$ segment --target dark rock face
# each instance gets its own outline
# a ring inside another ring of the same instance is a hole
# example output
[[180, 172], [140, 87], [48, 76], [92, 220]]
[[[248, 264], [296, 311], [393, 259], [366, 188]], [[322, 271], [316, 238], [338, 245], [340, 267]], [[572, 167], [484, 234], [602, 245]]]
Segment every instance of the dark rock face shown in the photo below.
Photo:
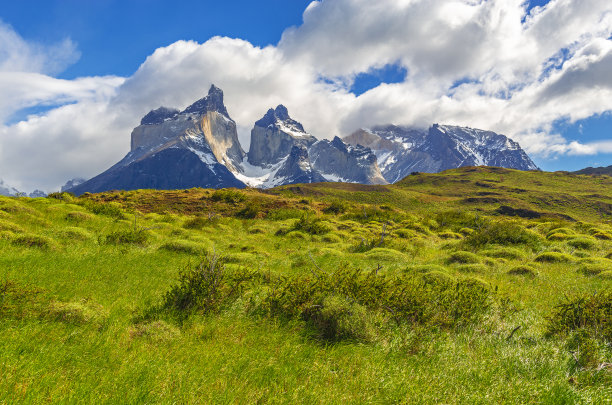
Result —
[[249, 151], [247, 155], [248, 161], [251, 165], [260, 166], [270, 166], [278, 163], [284, 158], [288, 156], [294, 146], [309, 146], [316, 142], [316, 138], [306, 132], [300, 123], [290, 118], [286, 107], [280, 105], [275, 109], [269, 109], [262, 119], [258, 120], [251, 132], [251, 142]]
[[372, 148], [378, 159], [378, 163], [386, 180], [392, 183], [401, 179], [413, 172], [437, 172], [457, 167], [486, 165], [525, 170], [538, 170], [538, 168], [516, 142], [504, 136], [493, 132], [463, 127], [441, 125], [435, 124], [427, 130], [389, 125], [374, 128], [368, 131], [360, 130], [346, 137], [345, 141], [354, 145], [363, 144]]
[[377, 166], [376, 156], [368, 148], [349, 146], [337, 137], [330, 141], [319, 141], [313, 136], [307, 133], [299, 122], [292, 119], [284, 106], [280, 105], [275, 109], [270, 109], [263, 118], [257, 121], [251, 133], [251, 146], [247, 155], [248, 163], [252, 166], [261, 168], [260, 172], [268, 170], [268, 176], [265, 181], [253, 185], [263, 187], [268, 187], [299, 182], [333, 181], [360, 182], [367, 184], [387, 184]]
[[334, 181], [353, 182], [367, 184], [385, 184], [387, 183], [378, 169], [377, 160], [375, 155], [370, 149], [360, 145], [356, 146], [350, 146], [343, 142], [339, 137], [335, 137], [332, 141], [324, 140], [319, 141], [312, 146], [309, 151], [313, 168], [330, 180]]
[[81, 184], [72, 184], [68, 191], [78, 194], [111, 190], [128, 190], [144, 188], [173, 189], [193, 187], [245, 187], [244, 183], [236, 178], [232, 172], [242, 162], [244, 153], [238, 141], [235, 122], [229, 117], [223, 102], [223, 92], [213, 85], [207, 96], [193, 104], [183, 112], [162, 107], [147, 114], [143, 119], [141, 124], [132, 131], [131, 150], [123, 159], [103, 173]]
[[33, 198], [46, 197], [47, 195], [44, 191], [37, 189], [33, 191], [27, 195], [31, 198]]
[[328, 181], [311, 167], [307, 148], [303, 145], [297, 145], [292, 147], [289, 155], [286, 161], [276, 173], [275, 177], [279, 180], [279, 184], [286, 184], [307, 183], [321, 182]]
[[150, 125], [161, 124], [166, 120], [175, 118], [179, 114], [179, 110], [175, 109], [167, 108], [163, 106], [159, 108], [151, 111], [143, 117], [141, 121], [141, 125]]
[[236, 179], [232, 173], [224, 166], [218, 163], [211, 165], [204, 164], [197, 155], [189, 150], [176, 148], [169, 148], [161, 151], [144, 160], [134, 162], [126, 166], [109, 170], [95, 177], [88, 181], [69, 190], [76, 195], [80, 195], [86, 192], [94, 193], [112, 190], [157, 189], [181, 189], [197, 187], [212, 188], [234, 187], [241, 188], [245, 187], [244, 183]]
[[181, 114], [195, 114], [202, 115], [210, 111], [216, 111], [228, 117], [230, 117], [224, 104], [224, 98], [223, 91], [217, 87], [212, 84], [207, 96], [197, 101], [185, 109]]

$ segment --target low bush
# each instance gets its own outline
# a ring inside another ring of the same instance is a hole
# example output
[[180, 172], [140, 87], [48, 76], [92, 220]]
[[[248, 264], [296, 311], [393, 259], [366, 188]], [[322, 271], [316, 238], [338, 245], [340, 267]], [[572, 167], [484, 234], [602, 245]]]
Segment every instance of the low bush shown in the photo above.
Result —
[[196, 242], [185, 240], [175, 240], [164, 243], [159, 248], [159, 249], [173, 252], [184, 253], [195, 255], [199, 255], [204, 253], [204, 247], [200, 244]]
[[344, 213], [347, 209], [347, 204], [343, 201], [337, 200], [338, 201], [333, 201], [330, 205], [323, 209], [323, 213], [337, 215]]
[[137, 323], [129, 329], [129, 334], [131, 339], [139, 338], [143, 338], [156, 343], [170, 341], [180, 336], [180, 330], [176, 327], [167, 323], [162, 320], [155, 320], [157, 321]]
[[566, 263], [575, 261], [572, 256], [565, 253], [558, 252], [554, 252], [545, 252], [540, 254], [536, 256], [534, 260], [538, 262], [551, 263]]
[[306, 215], [303, 215], [299, 220], [295, 222], [291, 228], [289, 228], [288, 232], [293, 231], [299, 231], [307, 233], [313, 235], [320, 235], [325, 234], [331, 231], [333, 229], [319, 218], [310, 218]]
[[598, 232], [593, 234], [593, 237], [600, 240], [612, 240], [612, 234], [605, 232], [601, 231], [603, 232]]
[[38, 235], [28, 234], [20, 235], [13, 238], [11, 243], [15, 246], [20, 246], [45, 250], [52, 248], [56, 245], [53, 240], [47, 237]]
[[445, 231], [438, 234], [438, 238], [439, 237], [443, 239], [462, 239], [463, 237], [463, 235], [459, 233], [449, 231]]
[[575, 238], [568, 241], [567, 244], [572, 247], [579, 249], [591, 250], [595, 248], [596, 246], [596, 241], [591, 238], [581, 237], [577, 238]]
[[200, 216], [196, 216], [196, 217], [186, 220], [183, 224], [183, 228], [188, 229], [201, 229], [205, 226], [209, 225], [212, 223], [210, 219], [206, 217]]
[[530, 278], [535, 278], [537, 274], [537, 272], [535, 268], [531, 266], [527, 265], [518, 265], [508, 270], [507, 274], [509, 275], [516, 276], [520, 276]]
[[503, 245], [525, 245], [535, 249], [540, 245], [540, 237], [534, 232], [523, 227], [518, 224], [510, 222], [493, 222], [465, 238], [465, 243], [469, 246], [476, 248], [480, 248], [486, 245], [492, 244]]
[[601, 271], [597, 276], [597, 278], [602, 279], [608, 280], [612, 279], [612, 270]]
[[236, 215], [238, 218], [251, 219], [256, 218], [259, 214], [261, 211], [261, 205], [258, 203], [254, 201], [249, 201], [245, 206], [245, 207], [237, 212]]
[[101, 203], [95, 202], [90, 200], [86, 200], [83, 204], [86, 209], [97, 215], [101, 215], [106, 216], [117, 219], [125, 219], [124, 213], [120, 204], [115, 202]]
[[594, 337], [612, 341], [612, 298], [612, 291], [604, 291], [596, 294], [585, 294], [566, 299], [566, 301], [557, 305], [548, 319], [547, 331], [549, 335], [562, 334], [567, 334], [573, 331], [580, 330], [584, 330]]
[[299, 218], [304, 215], [304, 210], [299, 209], [283, 208], [275, 209], [269, 211], [266, 215], [266, 219], [276, 221], [290, 219], [295, 218]]
[[235, 189], [219, 189], [214, 191], [210, 198], [213, 201], [222, 201], [227, 203], [236, 204], [244, 201], [248, 198], [244, 193]]
[[102, 309], [85, 301], [77, 302], [61, 302], [55, 301], [51, 303], [48, 312], [48, 317], [53, 320], [58, 321], [75, 324], [83, 324], [101, 320], [104, 316]]
[[443, 272], [447, 272], [446, 268], [440, 265], [434, 264], [424, 264], [422, 265], [416, 265], [406, 268], [406, 271], [410, 271], [420, 273], [425, 273], [435, 271]]
[[83, 212], [77, 211], [71, 211], [73, 212], [68, 212], [65, 217], [66, 220], [72, 222], [81, 223], [79, 222], [87, 221], [92, 219], [92, 215]]
[[578, 271], [586, 276], [596, 276], [601, 273], [612, 269], [612, 263], [605, 259], [609, 263], [603, 262], [584, 263], [579, 266]]
[[446, 262], [450, 264], [454, 263], [465, 264], [469, 264], [480, 263], [480, 257], [474, 253], [463, 251], [458, 251], [453, 253], [447, 258]]

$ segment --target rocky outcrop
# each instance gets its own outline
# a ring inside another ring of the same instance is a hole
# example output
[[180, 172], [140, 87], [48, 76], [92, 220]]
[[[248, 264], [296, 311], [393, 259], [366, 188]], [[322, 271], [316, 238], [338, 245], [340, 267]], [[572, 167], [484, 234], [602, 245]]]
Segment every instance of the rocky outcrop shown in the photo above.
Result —
[[375, 154], [369, 149], [360, 145], [354, 146], [349, 145], [342, 141], [339, 137], [335, 137], [332, 141], [326, 140], [322, 140], [312, 145], [309, 151], [312, 167], [319, 172], [322, 176], [331, 181], [353, 182], [367, 184], [387, 184], [378, 167]]
[[391, 125], [376, 127], [370, 130], [359, 130], [343, 139], [353, 145], [369, 146], [377, 156], [379, 166], [385, 179], [392, 184], [413, 172], [438, 172], [456, 167], [486, 165], [525, 170], [538, 170], [537, 166], [521, 148], [519, 144], [505, 136], [494, 132], [464, 127], [441, 125], [435, 124], [427, 130]]
[[251, 141], [249, 151], [247, 155], [249, 163], [256, 166], [271, 166], [276, 164], [289, 155], [294, 146], [303, 146], [308, 147], [316, 142], [316, 138], [305, 131], [302, 125], [298, 122], [290, 118], [288, 111], [283, 105], [279, 105], [276, 109], [269, 109], [263, 118], [257, 121], [251, 132]]
[[[69, 191], [79, 194], [86, 192], [97, 192], [114, 189], [164, 188], [168, 189], [192, 187], [245, 187], [244, 183], [236, 179], [231, 171], [237, 171], [245, 155], [239, 143], [235, 123], [229, 116], [223, 102], [223, 91], [212, 85], [207, 96], [197, 101], [181, 112], [163, 107], [150, 112], [141, 120], [141, 124], [131, 132], [131, 151], [119, 162], [105, 172], [82, 184], [73, 187]], [[189, 166], [179, 168], [178, 163]]]
[[239, 178], [251, 186], [266, 188], [283, 184], [304, 183], [327, 181], [359, 182], [366, 184], [387, 184], [377, 166], [376, 157], [369, 148], [349, 146], [337, 137], [332, 141], [319, 141], [304, 130], [303, 125], [292, 119], [284, 106], [280, 105], [275, 109], [270, 109], [263, 118], [257, 121], [251, 133], [251, 146]]

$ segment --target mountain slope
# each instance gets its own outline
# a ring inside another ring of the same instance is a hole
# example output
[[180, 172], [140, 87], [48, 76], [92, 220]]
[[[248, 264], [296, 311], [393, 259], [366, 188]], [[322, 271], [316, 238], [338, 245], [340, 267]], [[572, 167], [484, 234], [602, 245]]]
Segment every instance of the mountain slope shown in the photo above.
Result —
[[376, 154], [379, 166], [386, 180], [392, 183], [400, 180], [413, 172], [428, 172], [433, 173], [464, 166], [493, 166], [523, 170], [537, 170], [538, 168], [516, 142], [495, 132], [463, 127], [435, 124], [427, 130], [389, 125], [376, 127], [370, 130], [361, 129], [343, 139], [350, 144], [370, 147]]
[[87, 192], [97, 192], [115, 189], [129, 190], [143, 188], [164, 188], [171, 189], [195, 187], [244, 187], [244, 183], [236, 179], [230, 170], [235, 170], [243, 159], [244, 153], [238, 141], [235, 122], [229, 117], [223, 102], [223, 92], [213, 85], [206, 97], [197, 101], [181, 112], [163, 107], [150, 112], [141, 120], [141, 124], [131, 132], [131, 151], [119, 162], [103, 173], [68, 190], [76, 194]]

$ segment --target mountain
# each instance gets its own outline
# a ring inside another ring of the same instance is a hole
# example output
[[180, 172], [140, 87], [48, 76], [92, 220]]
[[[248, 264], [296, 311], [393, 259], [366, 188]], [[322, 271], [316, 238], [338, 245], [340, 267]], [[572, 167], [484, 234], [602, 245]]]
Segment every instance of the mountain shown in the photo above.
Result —
[[78, 195], [87, 192], [99, 192], [115, 189], [128, 190], [146, 188], [169, 189], [179, 189], [197, 187], [217, 188], [228, 187], [242, 187], [246, 185], [236, 178], [231, 171], [236, 171], [245, 155], [238, 140], [235, 122], [231, 119], [223, 102], [223, 91], [212, 85], [207, 96], [197, 101], [182, 111], [161, 107], [146, 114], [131, 135], [131, 150], [122, 160], [101, 174], [68, 190]]
[[307, 132], [301, 124], [290, 117], [286, 107], [280, 105], [273, 109], [269, 109], [263, 117], [256, 122], [251, 132], [251, 142], [249, 150], [239, 172], [235, 173], [238, 179], [251, 186], [265, 188], [286, 184], [337, 181], [370, 184], [387, 184], [377, 166], [376, 156], [370, 149], [361, 146], [355, 147], [347, 144], [337, 137], [333, 141], [319, 140]]
[[605, 167], [588, 167], [571, 173], [575, 174], [596, 175], [605, 175], [612, 176], [612, 165]]
[[60, 191], [62, 192], [67, 191], [87, 181], [87, 180], [83, 178], [78, 177], [69, 180], [61, 187]]
[[212, 84], [206, 97], [198, 100], [183, 110], [161, 107], [148, 112], [131, 134], [131, 149], [125, 157], [106, 171], [87, 181], [72, 179], [62, 188], [78, 195], [88, 192], [101, 192], [115, 189], [124, 190], [147, 188], [164, 189], [246, 187], [268, 188], [288, 184], [333, 181], [368, 184], [391, 184], [415, 172], [437, 172], [458, 167], [487, 165], [524, 170], [537, 170], [536, 166], [517, 143], [503, 135], [471, 128], [435, 124], [427, 130], [390, 125], [359, 130], [344, 138], [318, 139], [306, 131], [302, 124], [292, 118], [284, 105], [269, 109], [253, 126], [249, 151], [245, 153], [239, 142], [235, 123], [225, 107], [223, 91]]
[[7, 196], [14, 196], [22, 194], [20, 191], [15, 188], [10, 186], [10, 185], [4, 183], [4, 181], [0, 179], [0, 195]]
[[371, 148], [375, 153], [384, 178], [392, 184], [413, 172], [428, 172], [433, 173], [464, 166], [493, 166], [523, 170], [538, 170], [538, 168], [522, 149], [518, 143], [505, 136], [494, 132], [464, 127], [434, 124], [427, 130], [392, 125], [380, 126], [369, 129], [361, 129], [344, 138], [345, 142], [352, 145], [361, 145]]

